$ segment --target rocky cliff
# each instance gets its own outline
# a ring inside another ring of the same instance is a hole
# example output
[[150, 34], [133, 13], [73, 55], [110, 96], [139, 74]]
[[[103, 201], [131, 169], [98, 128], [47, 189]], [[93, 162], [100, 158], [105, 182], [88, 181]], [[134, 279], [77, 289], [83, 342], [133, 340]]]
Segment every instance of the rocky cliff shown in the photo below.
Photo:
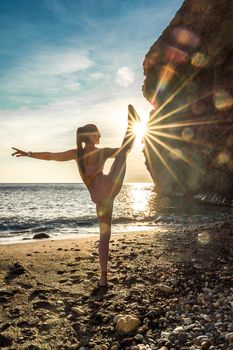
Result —
[[184, 193], [188, 195], [194, 195], [200, 193], [223, 198], [228, 201], [232, 201], [233, 195], [233, 71], [233, 2], [229, 0], [186, 0], [169, 25], [147, 53], [143, 64], [145, 77], [143, 89], [143, 93], [153, 106], [148, 125], [148, 133], [144, 141], [144, 152], [146, 160], [146, 165], [159, 192], [170, 194]]

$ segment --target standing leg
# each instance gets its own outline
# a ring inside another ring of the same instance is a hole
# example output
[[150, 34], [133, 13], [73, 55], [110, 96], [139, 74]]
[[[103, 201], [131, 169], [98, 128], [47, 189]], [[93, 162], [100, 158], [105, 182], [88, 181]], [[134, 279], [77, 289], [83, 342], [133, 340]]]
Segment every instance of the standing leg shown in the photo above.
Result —
[[133, 123], [140, 120], [133, 106], [129, 105], [128, 108], [128, 125], [125, 136], [122, 143], [120, 150], [115, 159], [108, 175], [110, 181], [111, 187], [110, 189], [108, 185], [108, 192], [101, 202], [96, 205], [96, 208], [100, 231], [99, 250], [99, 259], [101, 272], [101, 276], [99, 282], [100, 286], [107, 286], [107, 270], [109, 251], [109, 244], [111, 233], [111, 227], [113, 207], [113, 201], [116, 196], [119, 192], [122, 186], [125, 174], [126, 168], [126, 161], [127, 155], [130, 150], [131, 149], [135, 139], [135, 136], [133, 130]]
[[107, 202], [103, 203], [105, 204], [97, 204], [96, 207], [97, 214], [100, 232], [99, 247], [99, 258], [101, 274], [99, 282], [100, 287], [101, 286], [107, 286], [107, 270], [109, 251], [109, 244], [111, 233], [112, 211], [113, 213], [113, 203], [114, 202], [111, 201]]

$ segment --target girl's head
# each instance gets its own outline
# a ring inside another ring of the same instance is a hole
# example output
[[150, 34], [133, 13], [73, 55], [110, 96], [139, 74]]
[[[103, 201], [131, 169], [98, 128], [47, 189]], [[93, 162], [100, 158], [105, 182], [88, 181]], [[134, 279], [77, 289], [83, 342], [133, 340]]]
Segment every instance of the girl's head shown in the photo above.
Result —
[[88, 144], [95, 143], [93, 144], [97, 144], [99, 143], [100, 133], [96, 125], [92, 124], [88, 124], [86, 125], [78, 128], [77, 131], [77, 146], [78, 148], [82, 148], [82, 143]]

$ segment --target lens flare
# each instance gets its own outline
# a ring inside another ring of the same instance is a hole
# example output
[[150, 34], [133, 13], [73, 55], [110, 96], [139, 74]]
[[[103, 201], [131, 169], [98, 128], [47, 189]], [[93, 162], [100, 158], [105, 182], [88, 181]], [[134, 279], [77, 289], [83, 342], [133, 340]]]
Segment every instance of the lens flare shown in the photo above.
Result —
[[171, 65], [166, 65], [161, 68], [160, 77], [158, 86], [156, 94], [157, 94], [157, 92], [163, 92], [166, 88], [168, 84], [171, 80], [175, 72], [174, 67]]
[[168, 60], [177, 64], [183, 64], [187, 62], [188, 60], [188, 56], [184, 51], [179, 49], [175, 47], [171, 47], [171, 46], [167, 48], [166, 53], [166, 57]]
[[198, 53], [193, 54], [191, 60], [192, 65], [198, 68], [202, 68], [206, 66], [207, 65], [209, 60], [208, 59], [206, 55], [200, 52], [196, 52]]
[[181, 45], [188, 46], [195, 48], [199, 45], [200, 40], [198, 36], [196, 34], [186, 28], [178, 27], [173, 30], [172, 34], [177, 43]]
[[196, 103], [192, 104], [191, 108], [193, 113], [196, 115], [200, 115], [204, 113], [206, 109], [206, 103], [203, 101], [197, 101]]
[[182, 132], [182, 138], [183, 136], [184, 140], [188, 140], [187, 141], [192, 139], [194, 135], [194, 133], [192, 129], [193, 128], [186, 127], [188, 128], [184, 128]]
[[171, 158], [175, 160], [182, 159], [184, 157], [183, 154], [182, 150], [181, 150], [178, 148], [171, 148], [170, 153]]
[[139, 141], [141, 141], [145, 135], [147, 131], [147, 127], [145, 123], [141, 121], [142, 122], [136, 122], [133, 127], [133, 131], [136, 136], [136, 140]]
[[214, 104], [217, 109], [221, 111], [224, 110], [228, 110], [232, 107], [233, 103], [233, 99], [231, 95], [226, 91], [222, 89], [220, 89], [216, 91], [215, 90], [213, 98]]
[[208, 232], [206, 231], [202, 231], [202, 232], [198, 234], [197, 239], [198, 243], [202, 245], [208, 244], [210, 241], [210, 237]]
[[220, 167], [224, 165], [229, 162], [229, 161], [231, 157], [230, 153], [228, 151], [224, 151], [220, 153], [219, 153], [215, 159], [213, 160], [216, 167]]

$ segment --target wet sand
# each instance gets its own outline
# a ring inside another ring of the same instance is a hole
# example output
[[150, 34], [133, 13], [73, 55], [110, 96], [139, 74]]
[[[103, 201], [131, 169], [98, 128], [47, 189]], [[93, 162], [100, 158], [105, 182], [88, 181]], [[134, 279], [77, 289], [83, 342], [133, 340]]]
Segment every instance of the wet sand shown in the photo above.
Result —
[[[111, 241], [109, 267], [109, 288], [96, 288], [99, 275], [98, 250], [98, 237], [82, 238], [67, 240], [43, 240], [0, 246], [0, 348], [15, 349], [78, 349], [82, 350], [89, 349], [111, 350], [124, 349], [196, 349], [233, 349], [233, 328], [232, 324], [233, 294], [233, 254], [233, 221], [177, 229], [164, 227], [160, 230], [113, 235]], [[132, 330], [119, 329], [118, 317], [133, 316], [137, 321], [137, 326]]]

